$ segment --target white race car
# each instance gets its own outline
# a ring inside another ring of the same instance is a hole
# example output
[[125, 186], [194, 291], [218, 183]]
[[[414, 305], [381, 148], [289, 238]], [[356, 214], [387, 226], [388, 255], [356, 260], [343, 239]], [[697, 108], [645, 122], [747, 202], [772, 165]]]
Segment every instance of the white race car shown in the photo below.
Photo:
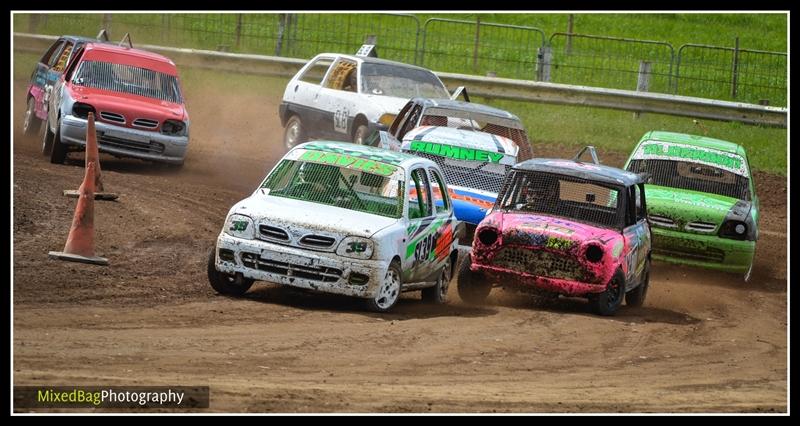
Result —
[[400, 110], [411, 97], [449, 98], [450, 94], [440, 79], [430, 70], [412, 65], [365, 56], [324, 53], [316, 56], [303, 67], [288, 83], [279, 110], [279, 116], [285, 129], [284, 142], [287, 150], [309, 139], [325, 138], [334, 140], [351, 141], [361, 145], [366, 137], [376, 130], [387, 130]]
[[347, 143], [314, 141], [302, 144], [289, 151], [251, 195], [231, 208], [209, 258], [208, 275], [211, 286], [220, 294], [243, 295], [257, 279], [300, 288], [364, 298], [372, 311], [385, 312], [393, 308], [402, 291], [421, 290], [423, 300], [435, 303], [445, 303], [449, 281], [458, 256], [458, 236], [463, 230], [455, 217], [442, 172], [434, 162], [417, 156]]

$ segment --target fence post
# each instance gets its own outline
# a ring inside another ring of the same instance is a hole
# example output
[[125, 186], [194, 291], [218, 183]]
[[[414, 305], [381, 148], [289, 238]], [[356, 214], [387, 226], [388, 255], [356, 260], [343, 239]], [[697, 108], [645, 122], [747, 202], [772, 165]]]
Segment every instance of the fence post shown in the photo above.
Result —
[[40, 20], [40, 15], [35, 13], [33, 13], [29, 16], [28, 31], [30, 33], [37, 33]]
[[111, 32], [112, 18], [112, 14], [103, 14], [102, 21], [102, 28], [107, 30], [106, 31], [110, 34]]
[[550, 82], [550, 70], [552, 59], [552, 51], [551, 47], [546, 45], [538, 48], [537, 53], [536, 76], [536, 81], [546, 82]]
[[275, 51], [275, 56], [281, 56], [281, 53], [287, 17], [287, 14], [279, 14], [278, 19], [278, 28], [277, 37]]
[[473, 72], [477, 73], [478, 52], [480, 35], [480, 17], [477, 17], [476, 23], [476, 27], [475, 40], [473, 54]]
[[[638, 73], [637, 84], [636, 90], [638, 91], [649, 92], [649, 87], [651, 72], [651, 62], [647, 61], [640, 61]], [[634, 112], [634, 118], [637, 119], [642, 115], [638, 112]]]
[[571, 53], [571, 49], [572, 39], [571, 35], [573, 32], [574, 18], [574, 14], [569, 14], [568, 21], [568, 27], [567, 32], [568, 34], [566, 42], [565, 51], [566, 55], [570, 55]]
[[737, 86], [738, 74], [739, 52], [739, 38], [738, 35], [735, 39], [735, 43], [733, 59], [732, 70], [732, 84], [731, 97], [735, 100], [737, 96]]
[[242, 22], [243, 16], [240, 12], [237, 16], [236, 27], [236, 31], [235, 48], [238, 50], [240, 46], [241, 33], [242, 29]]

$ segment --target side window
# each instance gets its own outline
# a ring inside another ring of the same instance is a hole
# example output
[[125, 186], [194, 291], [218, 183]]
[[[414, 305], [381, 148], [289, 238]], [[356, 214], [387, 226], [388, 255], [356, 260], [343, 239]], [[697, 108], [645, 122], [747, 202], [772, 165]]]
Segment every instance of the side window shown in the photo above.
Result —
[[55, 64], [52, 69], [55, 71], [60, 72], [64, 71], [67, 65], [67, 62], [69, 58], [74, 46], [72, 42], [67, 42], [64, 48], [61, 52]]
[[355, 92], [358, 92], [357, 79], [357, 63], [346, 59], [340, 59], [335, 63], [326, 80], [324, 86], [331, 89]]
[[644, 192], [644, 184], [640, 184], [635, 186], [636, 196], [636, 220], [639, 221], [645, 219], [646, 215], [646, 208]]
[[318, 85], [321, 83], [326, 73], [333, 62], [332, 58], [320, 58], [310, 65], [306, 70], [298, 79], [301, 81]]
[[54, 43], [51, 47], [45, 54], [42, 58], [40, 62], [47, 65], [48, 67], [52, 67], [58, 57], [58, 55], [62, 49], [66, 41], [61, 40]]
[[409, 101], [400, 111], [390, 127], [388, 131], [392, 135], [396, 135], [396, 133], [401, 124], [404, 123], [404, 119], [406, 118], [408, 111], [414, 104], [414, 102]]
[[422, 105], [416, 105], [411, 111], [397, 136], [397, 140], [402, 140], [405, 134], [414, 128], [415, 128], [418, 121], [422, 112]]
[[432, 208], [430, 200], [428, 180], [424, 168], [418, 168], [411, 173], [411, 178], [408, 185], [409, 213], [408, 215], [409, 219], [414, 219], [427, 217], [432, 214]]
[[433, 169], [429, 169], [429, 176], [431, 184], [431, 189], [433, 202], [436, 207], [437, 214], [442, 213], [448, 213], [451, 209], [449, 199], [446, 194], [446, 186], [441, 176], [437, 170]]
[[627, 188], [627, 201], [628, 199], [626, 214], [625, 226], [630, 226], [636, 223], [637, 203], [637, 198], [636, 185]]

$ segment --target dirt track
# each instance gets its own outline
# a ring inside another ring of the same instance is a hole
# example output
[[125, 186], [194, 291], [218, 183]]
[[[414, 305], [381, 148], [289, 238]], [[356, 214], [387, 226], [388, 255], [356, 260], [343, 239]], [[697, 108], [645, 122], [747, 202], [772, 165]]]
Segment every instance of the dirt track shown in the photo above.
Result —
[[[39, 139], [20, 136], [25, 82], [15, 81], [14, 196], [14, 385], [210, 385], [212, 411], [304, 412], [350, 411], [363, 412], [613, 412], [734, 411], [785, 412], [787, 408], [787, 356], [786, 237], [786, 178], [756, 174], [763, 215], [754, 278], [745, 285], [738, 277], [661, 264], [654, 265], [648, 299], [642, 309], [624, 308], [614, 319], [591, 315], [581, 300], [561, 300], [550, 306], [534, 306], [528, 297], [494, 290], [486, 307], [462, 305], [453, 287], [447, 307], [421, 305], [418, 292], [406, 294], [390, 316], [363, 312], [358, 303], [348, 298], [301, 293], [269, 284], [257, 284], [243, 300], [215, 295], [204, 276], [207, 254], [230, 206], [249, 193], [281, 154], [277, 105], [258, 97], [234, 99], [226, 93], [188, 93], [193, 124], [189, 158], [179, 173], [138, 161], [101, 157], [105, 187], [120, 194], [120, 201], [95, 203], [97, 251], [112, 262], [107, 268], [48, 260], [46, 252], [63, 248], [76, 201], [61, 196], [61, 191], [78, 187], [83, 177], [82, 156], [64, 166], [51, 165], [39, 152]], [[537, 156], [572, 154], [535, 140]], [[620, 165], [623, 158], [602, 152], [607, 163]]]

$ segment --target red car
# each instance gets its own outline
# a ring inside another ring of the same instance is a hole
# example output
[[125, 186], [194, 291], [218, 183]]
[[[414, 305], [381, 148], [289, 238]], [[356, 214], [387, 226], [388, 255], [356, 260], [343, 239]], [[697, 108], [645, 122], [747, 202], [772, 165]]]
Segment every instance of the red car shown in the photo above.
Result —
[[120, 157], [130, 157], [181, 166], [184, 162], [189, 140], [189, 117], [185, 107], [175, 64], [164, 56], [130, 47], [99, 43], [86, 43], [77, 48], [69, 64], [53, 86], [52, 93], [47, 103], [47, 115], [43, 141], [43, 154], [49, 154], [52, 163], [63, 163], [69, 150], [82, 150], [85, 146], [86, 123], [89, 111], [95, 113], [99, 150]]

